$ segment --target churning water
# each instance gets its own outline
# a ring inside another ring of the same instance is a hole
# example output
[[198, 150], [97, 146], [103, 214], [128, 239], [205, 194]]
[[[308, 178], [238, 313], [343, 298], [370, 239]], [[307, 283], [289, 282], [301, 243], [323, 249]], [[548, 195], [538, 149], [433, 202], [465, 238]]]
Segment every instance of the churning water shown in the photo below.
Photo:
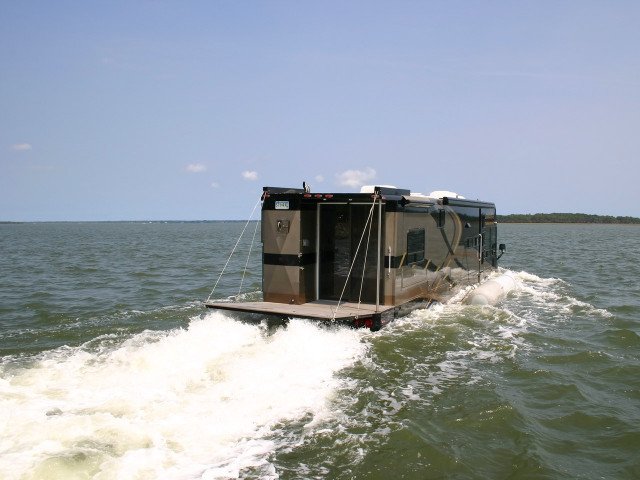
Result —
[[[500, 225], [498, 234], [509, 250], [500, 263], [517, 280], [517, 288], [497, 307], [462, 305], [452, 302], [417, 311], [378, 332], [329, 327], [294, 319], [285, 327], [243, 323], [202, 306], [244, 225], [239, 223], [58, 223], [0, 225], [0, 479], [217, 479], [240, 478], [272, 479], [323, 478], [350, 479], [511, 478], [601, 478], [632, 479], [640, 477], [640, 251], [637, 226], [533, 225]], [[243, 278], [249, 244], [241, 244], [213, 296], [219, 298], [240, 295], [260, 297], [260, 250], [255, 247], [249, 259], [249, 273]]]

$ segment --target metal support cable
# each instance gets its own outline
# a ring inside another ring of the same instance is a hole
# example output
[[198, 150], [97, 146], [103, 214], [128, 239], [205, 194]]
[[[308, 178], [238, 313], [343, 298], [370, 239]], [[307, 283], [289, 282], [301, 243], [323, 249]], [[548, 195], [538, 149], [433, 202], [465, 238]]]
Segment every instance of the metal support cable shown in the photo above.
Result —
[[363, 287], [365, 276], [366, 263], [368, 255], [368, 250], [370, 243], [370, 237], [372, 226], [373, 221], [370, 221], [368, 227], [368, 237], [365, 252], [362, 271], [358, 301], [358, 305], [357, 309], [360, 310], [361, 299]]
[[[366, 223], [363, 229], [362, 234], [348, 272], [344, 285], [335, 310], [333, 310], [333, 320], [335, 321], [336, 316], [346, 289], [346, 287], [350, 278], [352, 270], [365, 234], [368, 225], [371, 220], [372, 222], [372, 216], [375, 206], [376, 198], [374, 198]], [[366, 257], [365, 260], [366, 263]]]
[[238, 292], [238, 296], [240, 296], [245, 276], [247, 271], [250, 258], [252, 251], [252, 249], [254, 244], [259, 222], [256, 222], [256, 224], [253, 235], [252, 240], [247, 257], [240, 285]]
[[237, 247], [248, 225], [252, 219], [254, 214], [257, 207], [262, 201], [262, 195], [260, 199], [256, 204], [253, 209], [249, 219], [245, 225], [230, 254], [213, 288], [206, 301], [208, 302], [213, 294], [218, 284], [228, 265], [230, 260], [234, 254]]

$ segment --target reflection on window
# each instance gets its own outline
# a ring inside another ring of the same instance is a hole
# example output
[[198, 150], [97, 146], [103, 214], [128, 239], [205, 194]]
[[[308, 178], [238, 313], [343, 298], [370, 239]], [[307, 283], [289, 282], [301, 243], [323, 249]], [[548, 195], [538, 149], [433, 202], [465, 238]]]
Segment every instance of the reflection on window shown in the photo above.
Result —
[[413, 229], [408, 231], [407, 236], [407, 250], [406, 263], [408, 265], [423, 261], [425, 257], [425, 229]]

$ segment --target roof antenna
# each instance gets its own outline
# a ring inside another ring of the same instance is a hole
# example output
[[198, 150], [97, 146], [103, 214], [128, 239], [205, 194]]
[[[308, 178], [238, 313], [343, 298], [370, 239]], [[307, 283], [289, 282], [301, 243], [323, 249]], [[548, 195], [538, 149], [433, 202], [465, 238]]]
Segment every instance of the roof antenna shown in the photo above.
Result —
[[311, 189], [311, 186], [304, 181], [303, 182], [303, 188], [305, 192], [306, 193], [310, 193]]

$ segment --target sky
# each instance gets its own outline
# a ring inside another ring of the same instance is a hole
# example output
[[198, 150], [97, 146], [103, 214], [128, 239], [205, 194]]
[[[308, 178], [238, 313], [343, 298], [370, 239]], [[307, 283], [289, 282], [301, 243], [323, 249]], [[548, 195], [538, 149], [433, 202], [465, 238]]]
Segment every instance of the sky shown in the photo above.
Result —
[[363, 184], [393, 185], [426, 194], [435, 190], [450, 190], [469, 198], [495, 202], [499, 214], [564, 212], [640, 216], [640, 37], [638, 1], [454, 1], [230, 1], [50, 1], [0, 2], [0, 221], [224, 220], [249, 218], [264, 186], [300, 187], [305, 180], [315, 192], [357, 192]]

